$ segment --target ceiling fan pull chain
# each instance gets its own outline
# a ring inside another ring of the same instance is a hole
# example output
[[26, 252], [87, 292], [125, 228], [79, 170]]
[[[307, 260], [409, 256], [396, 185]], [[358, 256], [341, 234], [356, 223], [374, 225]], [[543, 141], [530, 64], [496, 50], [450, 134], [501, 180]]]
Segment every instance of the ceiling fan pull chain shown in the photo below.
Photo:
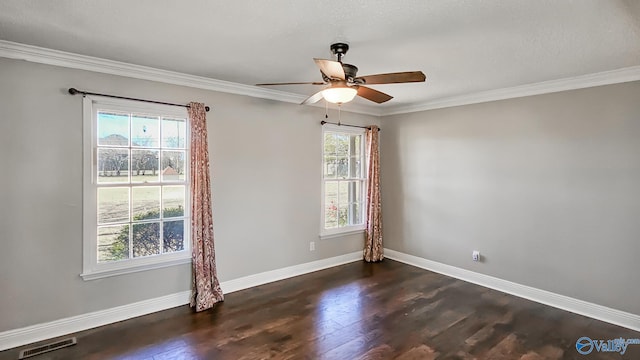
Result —
[[325, 99], [325, 119], [328, 119], [328, 103]]
[[341, 104], [338, 104], [338, 126], [341, 126]]

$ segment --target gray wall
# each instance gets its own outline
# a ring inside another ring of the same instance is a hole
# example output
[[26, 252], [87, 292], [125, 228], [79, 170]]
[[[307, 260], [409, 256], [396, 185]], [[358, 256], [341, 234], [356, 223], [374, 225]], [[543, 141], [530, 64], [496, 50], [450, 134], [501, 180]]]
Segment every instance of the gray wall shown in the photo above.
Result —
[[[382, 186], [385, 246], [394, 250], [640, 315], [640, 289], [637, 285], [640, 262], [640, 82], [629, 83], [394, 116], [384, 119], [381, 141]], [[471, 262], [471, 253], [475, 248], [485, 256], [482, 263]]]
[[[82, 261], [82, 99], [66, 94], [66, 88], [75, 87], [85, 90], [183, 103], [200, 100], [213, 108], [208, 117], [210, 155], [212, 160], [213, 208], [219, 277], [223, 281], [361, 250], [362, 235], [319, 241], [320, 219], [321, 129], [319, 122], [324, 119], [324, 109], [239, 96], [0, 58], [0, 148], [2, 171], [0, 181], [0, 332], [184, 291], [190, 289], [190, 265], [185, 265], [90, 281], [81, 280]], [[380, 123], [375, 117], [343, 112], [343, 121], [363, 124]], [[309, 252], [309, 241], [316, 241], [316, 251]]]
[[[633, 281], [640, 267], [634, 257], [640, 254], [640, 190], [640, 107], [638, 82], [389, 117], [383, 120], [381, 137], [385, 243], [392, 249], [638, 314], [640, 291]], [[82, 99], [65, 94], [68, 87], [176, 102], [202, 101], [214, 109], [208, 114], [218, 271], [222, 281], [361, 250], [361, 235], [318, 241], [320, 194], [321, 109], [0, 58], [0, 156], [3, 172], [0, 183], [0, 332], [189, 290], [190, 267], [185, 265], [85, 282], [79, 276], [82, 269]], [[378, 118], [343, 112], [344, 122], [364, 124], [379, 123]], [[479, 249], [485, 257], [483, 264], [470, 261], [471, 250]], [[316, 252], [309, 252], [309, 241], [316, 241]]]

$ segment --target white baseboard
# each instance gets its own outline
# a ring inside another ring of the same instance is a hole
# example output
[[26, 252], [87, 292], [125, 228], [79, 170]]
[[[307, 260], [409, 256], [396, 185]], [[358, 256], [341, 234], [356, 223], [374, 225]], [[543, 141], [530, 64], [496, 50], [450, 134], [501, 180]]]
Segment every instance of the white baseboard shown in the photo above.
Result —
[[13, 330], [11, 330], [0, 333], [0, 351], [32, 343], [65, 335], [144, 315], [182, 305], [188, 303], [190, 298], [190, 291], [185, 291], [121, 306], [75, 316]]
[[222, 282], [221, 287], [225, 294], [276, 281], [329, 268], [356, 261], [363, 259], [363, 252], [359, 251], [334, 257], [288, 267], [251, 275], [233, 280]]
[[[190, 299], [190, 291], [181, 292], [107, 309], [26, 327], [7, 331], [0, 333], [0, 351], [97, 327], [188, 304]], [[362, 252], [356, 252], [261, 273], [223, 282], [220, 284], [225, 294], [276, 281], [320, 270], [360, 260], [362, 259]]]
[[[385, 249], [385, 257], [394, 260], [456, 278], [517, 296], [634, 330], [640, 331], [640, 316], [633, 314], [512, 282], [395, 251], [390, 249]], [[93, 328], [171, 308], [188, 304], [190, 296], [190, 290], [116, 307], [4, 332], [0, 333], [0, 351]], [[328, 268], [360, 260], [363, 254], [360, 251], [343, 255], [256, 274], [228, 281], [222, 282], [221, 287], [225, 294], [276, 281]]]
[[385, 257], [394, 260], [482, 286], [520, 297], [571, 312], [634, 330], [640, 332], [640, 315], [630, 313], [558, 294], [509, 281], [460, 268], [384, 248]]

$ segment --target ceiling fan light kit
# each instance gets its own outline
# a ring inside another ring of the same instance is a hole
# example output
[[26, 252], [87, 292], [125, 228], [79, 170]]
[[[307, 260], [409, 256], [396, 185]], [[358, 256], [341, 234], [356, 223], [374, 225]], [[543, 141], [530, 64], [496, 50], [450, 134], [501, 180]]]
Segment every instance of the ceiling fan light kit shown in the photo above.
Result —
[[341, 104], [349, 102], [353, 100], [357, 94], [357, 90], [352, 87], [344, 86], [346, 87], [333, 87], [323, 90], [322, 93], [323, 98], [330, 103]]
[[323, 82], [306, 82], [272, 83], [256, 84], [260, 86], [287, 85], [299, 85], [303, 84], [314, 85], [326, 85], [325, 89], [321, 90], [304, 100], [301, 104], [312, 104], [324, 98], [328, 102], [339, 104], [347, 103], [353, 100], [356, 95], [379, 104], [390, 100], [394, 97], [363, 85], [420, 82], [424, 82], [426, 78], [424, 74], [420, 71], [379, 74], [357, 77], [358, 68], [354, 65], [342, 63], [342, 59], [349, 49], [349, 45], [345, 43], [335, 43], [330, 46], [331, 51], [336, 56], [337, 61], [313, 58], [320, 71], [322, 76]]

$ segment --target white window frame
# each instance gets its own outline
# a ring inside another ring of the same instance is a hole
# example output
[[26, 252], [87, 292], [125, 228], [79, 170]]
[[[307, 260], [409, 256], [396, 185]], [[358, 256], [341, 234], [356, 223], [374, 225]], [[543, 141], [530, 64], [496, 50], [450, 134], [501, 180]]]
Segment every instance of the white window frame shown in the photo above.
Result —
[[[366, 215], [367, 201], [366, 197], [367, 189], [367, 171], [368, 167], [367, 163], [366, 144], [366, 132], [364, 128], [341, 126], [330, 124], [325, 124], [322, 126], [321, 153], [321, 202], [320, 239], [330, 239], [352, 234], [363, 233], [366, 227]], [[362, 183], [361, 194], [363, 201], [362, 212], [361, 216], [363, 220], [363, 224], [335, 228], [331, 229], [325, 229], [325, 189], [324, 168], [324, 141], [326, 132], [343, 133], [353, 135], [362, 135], [361, 147], [362, 165], [363, 166], [361, 171], [362, 177]]]
[[[90, 280], [130, 273], [189, 263], [191, 262], [190, 211], [189, 196], [189, 162], [190, 154], [188, 114], [186, 108], [93, 96], [85, 96], [83, 100], [83, 270], [80, 276], [85, 280]], [[97, 186], [96, 182], [97, 166], [97, 114], [99, 110], [106, 110], [158, 114], [166, 116], [174, 116], [187, 119], [185, 138], [187, 142], [185, 161], [185, 172], [186, 176], [185, 187], [185, 205], [184, 250], [176, 252], [103, 263], [99, 263], [97, 257]]]

